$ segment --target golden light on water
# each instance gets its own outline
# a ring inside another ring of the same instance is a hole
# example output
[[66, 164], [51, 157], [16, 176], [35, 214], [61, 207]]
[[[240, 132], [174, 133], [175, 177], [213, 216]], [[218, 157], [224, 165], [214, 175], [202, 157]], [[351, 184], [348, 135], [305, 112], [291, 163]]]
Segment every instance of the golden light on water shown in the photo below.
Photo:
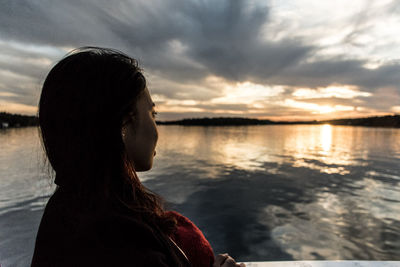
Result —
[[321, 134], [320, 141], [321, 139], [321, 146], [324, 153], [325, 154], [326, 154], [330, 151], [332, 144], [332, 126], [328, 124], [324, 124], [326, 125], [322, 125]]
[[[279, 165], [285, 162], [297, 167], [307, 168], [330, 174], [334, 173], [343, 175], [348, 174], [348, 166], [356, 164], [352, 154], [343, 152], [343, 147], [352, 147], [357, 139], [344, 137], [354, 136], [358, 129], [342, 127], [336, 127], [325, 123], [325, 125], [269, 126], [261, 127], [257, 126], [243, 127], [208, 127], [204, 128], [192, 127], [159, 127], [160, 133], [159, 145], [161, 149], [157, 149], [157, 158], [170, 156], [163, 153], [163, 149], [169, 151], [179, 145], [179, 151], [185, 154], [196, 153], [196, 158], [205, 162], [210, 162], [214, 165], [221, 166], [231, 166], [235, 168], [250, 171], [261, 170], [265, 168], [264, 163], [273, 163]], [[164, 135], [168, 135], [170, 142], [165, 143]], [[266, 168], [266, 172], [273, 173], [274, 169]], [[217, 169], [213, 169], [213, 174], [209, 173], [212, 177]], [[279, 157], [276, 151], [280, 151]]]

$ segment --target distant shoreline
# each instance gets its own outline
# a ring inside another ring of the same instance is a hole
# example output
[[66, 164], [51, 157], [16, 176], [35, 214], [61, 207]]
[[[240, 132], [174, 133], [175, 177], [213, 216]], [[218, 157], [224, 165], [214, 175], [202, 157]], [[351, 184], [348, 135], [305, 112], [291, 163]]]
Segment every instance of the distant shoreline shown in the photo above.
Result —
[[0, 112], [0, 129], [15, 128], [23, 127], [36, 126], [38, 125], [38, 118], [35, 116], [22, 115], [18, 114], [13, 114], [5, 112]]
[[[263, 125], [318, 125], [322, 124], [339, 125], [354, 126], [377, 127], [400, 128], [400, 115], [388, 115], [386, 116], [377, 116], [361, 118], [342, 119], [324, 120], [319, 121], [315, 120], [309, 121], [283, 121], [261, 120], [257, 119], [236, 117], [194, 118], [189, 118], [180, 120], [168, 121], [157, 121], [157, 125], [171, 125], [194, 126], [240, 126]], [[38, 116], [32, 116], [0, 112], [0, 129], [34, 126], [38, 125]]]
[[379, 127], [400, 128], [400, 115], [388, 115], [386, 116], [377, 116], [362, 118], [343, 119], [323, 120], [319, 121], [315, 120], [311, 121], [281, 121], [263, 120], [246, 118], [232, 117], [206, 118], [196, 118], [186, 119], [171, 121], [157, 121], [157, 124], [162, 125], [171, 125], [194, 126], [239, 126], [262, 125], [317, 125], [324, 124], [337, 125], [356, 126], [375, 127]]

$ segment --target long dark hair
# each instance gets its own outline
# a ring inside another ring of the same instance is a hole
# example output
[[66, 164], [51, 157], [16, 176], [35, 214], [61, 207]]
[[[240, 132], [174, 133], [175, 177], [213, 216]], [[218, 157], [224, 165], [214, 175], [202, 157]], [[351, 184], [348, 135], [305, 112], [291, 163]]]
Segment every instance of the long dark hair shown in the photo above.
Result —
[[44, 148], [50, 163], [56, 174], [56, 184], [71, 190], [92, 208], [102, 209], [107, 206], [115, 210], [132, 212], [140, 219], [157, 225], [166, 233], [171, 232], [175, 227], [176, 222], [172, 217], [165, 214], [160, 197], [143, 186], [138, 178], [133, 166], [129, 161], [121, 135], [121, 129], [129, 114], [136, 113], [135, 106], [137, 99], [146, 87], [146, 81], [136, 60], [116, 50], [96, 47], [84, 47], [75, 50], [68, 54], [51, 69], [43, 85], [38, 111], [40, 131]]

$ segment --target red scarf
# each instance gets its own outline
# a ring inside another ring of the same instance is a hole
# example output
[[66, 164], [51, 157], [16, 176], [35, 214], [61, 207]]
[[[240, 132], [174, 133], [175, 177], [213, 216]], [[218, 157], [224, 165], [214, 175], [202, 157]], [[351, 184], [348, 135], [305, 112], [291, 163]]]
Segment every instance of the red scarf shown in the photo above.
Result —
[[173, 214], [177, 221], [177, 230], [170, 236], [179, 247], [181, 248], [188, 258], [193, 267], [209, 267], [213, 265], [214, 259], [214, 254], [212, 248], [210, 244], [204, 236], [200, 229], [192, 222], [187, 218], [177, 212], [173, 211], [168, 211], [168, 213]]

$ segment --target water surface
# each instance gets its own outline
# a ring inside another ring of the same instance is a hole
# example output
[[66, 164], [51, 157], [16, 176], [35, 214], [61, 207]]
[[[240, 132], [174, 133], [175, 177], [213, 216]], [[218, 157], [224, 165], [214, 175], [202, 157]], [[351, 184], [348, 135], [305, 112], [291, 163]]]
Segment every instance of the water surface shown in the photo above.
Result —
[[[322, 125], [279, 125], [275, 126], [209, 127], [159, 126], [160, 136], [153, 170], [139, 175], [145, 185], [165, 197], [170, 207], [177, 210], [192, 220], [201, 228], [216, 252], [228, 252], [241, 261], [337, 259], [372, 260], [400, 260], [400, 129], [368, 128]], [[41, 149], [35, 128], [0, 130], [0, 262], [5, 266], [12, 264], [23, 266], [30, 261], [36, 232], [44, 204], [54, 188], [49, 182], [42, 164]]]

